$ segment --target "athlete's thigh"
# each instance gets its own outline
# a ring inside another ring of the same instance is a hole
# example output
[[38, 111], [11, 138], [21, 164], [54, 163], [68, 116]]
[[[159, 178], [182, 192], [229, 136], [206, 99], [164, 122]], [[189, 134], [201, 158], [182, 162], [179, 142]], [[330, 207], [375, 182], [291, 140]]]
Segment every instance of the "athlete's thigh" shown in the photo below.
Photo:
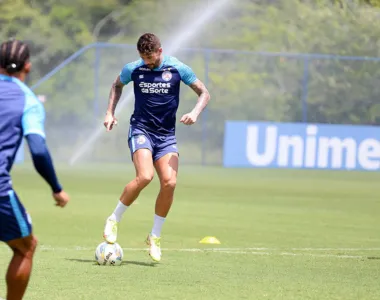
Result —
[[169, 152], [155, 161], [154, 164], [156, 171], [161, 183], [166, 183], [170, 182], [175, 185], [178, 172], [179, 162], [179, 158], [178, 153], [174, 152]]
[[170, 181], [175, 184], [176, 177], [177, 177], [179, 161], [179, 156], [177, 147], [176, 136], [156, 136], [156, 135], [151, 138], [154, 139], [154, 151], [153, 155], [154, 165], [158, 175], [161, 183], [166, 183]]
[[134, 164], [136, 172], [136, 175], [152, 175], [154, 172], [152, 154], [153, 156], [153, 143], [149, 135], [144, 131], [140, 129], [131, 126], [128, 141], [129, 146], [131, 154], [132, 160]]
[[133, 153], [133, 161], [135, 168], [136, 172], [136, 176], [142, 176], [146, 178], [153, 178], [154, 172], [153, 159], [151, 150], [150, 150], [146, 148], [142, 148], [137, 150]]
[[32, 226], [30, 217], [14, 191], [9, 191], [7, 195], [0, 197], [0, 241], [7, 242], [12, 240], [21, 239], [30, 236], [32, 232]]

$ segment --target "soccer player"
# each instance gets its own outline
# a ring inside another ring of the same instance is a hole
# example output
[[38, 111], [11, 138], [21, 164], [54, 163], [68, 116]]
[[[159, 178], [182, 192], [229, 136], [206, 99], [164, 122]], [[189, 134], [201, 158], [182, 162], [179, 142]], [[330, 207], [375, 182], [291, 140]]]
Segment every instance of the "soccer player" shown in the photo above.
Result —
[[134, 85], [135, 103], [134, 111], [130, 119], [130, 125], [128, 141], [132, 159], [136, 172], [136, 177], [126, 185], [114, 211], [106, 220], [103, 235], [105, 240], [109, 243], [115, 243], [117, 238], [117, 226], [121, 219], [123, 214], [135, 200], [143, 189], [150, 183], [156, 170], [160, 183], [160, 190], [156, 200], [153, 228], [147, 237], [146, 241], [150, 248], [149, 254], [153, 260], [157, 262], [161, 260], [161, 250], [160, 245], [161, 229], [172, 204], [178, 169], [178, 153], [175, 134], [176, 114], [179, 104], [180, 85], [181, 81], [192, 88], [198, 96], [198, 102], [190, 113], [184, 115], [179, 121], [186, 125], [193, 125], [197, 120], [199, 115], [206, 106], [210, 98], [209, 93], [204, 84], [197, 78], [192, 69], [174, 57], [164, 55], [159, 38], [150, 32], [141, 36], [137, 43], [137, 49], [141, 58], [136, 61], [126, 64], [112, 86], [110, 93], [108, 109], [105, 118], [104, 125], [108, 131], [112, 130], [113, 126], [117, 124], [117, 120], [114, 115], [116, 106], [121, 96], [123, 87], [132, 81]]
[[57, 179], [50, 155], [45, 142], [44, 122], [45, 114], [43, 106], [31, 90], [23, 83], [31, 69], [30, 56], [28, 46], [21, 41], [13, 40], [2, 43], [0, 47], [0, 240], [8, 244], [14, 253], [10, 262], [6, 276], [7, 288], [6, 300], [15, 300], [22, 299], [27, 287], [32, 268], [33, 256], [37, 243], [36, 239], [32, 232], [31, 219], [12, 187], [10, 172], [18, 149], [23, 137], [25, 137], [29, 147], [34, 165], [39, 174], [44, 178], [51, 187], [55, 204], [60, 207], [64, 207], [69, 200], [69, 196], [64, 192]]

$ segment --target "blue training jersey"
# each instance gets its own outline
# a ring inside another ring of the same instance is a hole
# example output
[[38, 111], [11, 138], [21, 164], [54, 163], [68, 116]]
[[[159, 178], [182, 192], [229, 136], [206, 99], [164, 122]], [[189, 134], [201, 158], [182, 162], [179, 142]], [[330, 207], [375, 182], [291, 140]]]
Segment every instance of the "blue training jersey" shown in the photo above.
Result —
[[142, 59], [127, 64], [122, 70], [120, 76], [120, 80], [125, 85], [132, 81], [134, 85], [135, 102], [134, 111], [131, 117], [130, 122], [132, 126], [139, 127], [145, 130], [162, 135], [175, 135], [176, 114], [179, 104], [180, 84], [182, 80], [187, 85], [194, 83], [197, 79], [191, 68], [178, 60], [177, 58], [165, 55], [161, 66], [152, 70], [147, 67]]
[[23, 137], [29, 134], [37, 134], [45, 138], [44, 124], [45, 116], [44, 108], [42, 104], [31, 90], [22, 82], [18, 79], [0, 74], [0, 196], [6, 196], [12, 188], [10, 173], [17, 152]]

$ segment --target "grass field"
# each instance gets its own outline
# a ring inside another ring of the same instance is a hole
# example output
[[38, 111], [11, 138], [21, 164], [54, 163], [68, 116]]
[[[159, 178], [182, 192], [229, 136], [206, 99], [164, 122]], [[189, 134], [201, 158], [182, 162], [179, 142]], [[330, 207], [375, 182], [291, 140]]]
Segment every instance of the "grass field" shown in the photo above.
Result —
[[[143, 242], [152, 225], [154, 202], [158, 187], [157, 179], [144, 191], [138, 200], [125, 214], [119, 228], [119, 243], [124, 249], [124, 263], [118, 267], [97, 266], [94, 262], [94, 250], [102, 240], [102, 232], [105, 218], [112, 212], [123, 186], [134, 174], [129, 166], [96, 166], [85, 168], [60, 168], [59, 173], [63, 184], [73, 199], [66, 209], [55, 208], [46, 184], [28, 167], [16, 166], [13, 172], [14, 184], [16, 190], [32, 217], [39, 244], [31, 281], [25, 299], [254, 299], [380, 299], [380, 173], [272, 170], [260, 170], [182, 167], [180, 171], [174, 206], [163, 228], [163, 261], [159, 264], [151, 263]], [[0, 275], [3, 279], [11, 253], [5, 246], [0, 246]], [[203, 245], [198, 241], [209, 234], [221, 240], [221, 245]], [[0, 296], [5, 295], [5, 281], [0, 281]]]

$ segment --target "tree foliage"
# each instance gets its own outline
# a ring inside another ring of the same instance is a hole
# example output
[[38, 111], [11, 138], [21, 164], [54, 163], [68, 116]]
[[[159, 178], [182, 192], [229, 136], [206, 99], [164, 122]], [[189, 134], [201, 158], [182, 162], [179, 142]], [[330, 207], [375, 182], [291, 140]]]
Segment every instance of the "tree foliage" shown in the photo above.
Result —
[[[179, 53], [180, 58], [190, 65], [201, 79], [207, 82], [213, 98], [202, 127], [195, 127], [192, 132], [194, 139], [199, 138], [205, 128], [214, 133], [207, 138], [208, 147], [213, 150], [222, 148], [224, 121], [229, 119], [287, 121], [303, 121], [305, 107], [302, 100], [307, 99], [307, 117], [309, 121], [328, 123], [380, 124], [380, 61], [369, 61], [366, 57], [380, 57], [380, 0], [241, 0], [228, 2], [228, 7], [205, 25], [186, 46], [198, 48], [232, 49], [237, 52], [214, 52], [196, 51]], [[170, 41], [181, 27], [190, 29], [202, 10], [208, 9], [204, 1], [138, 0], [1, 0], [0, 5], [2, 13], [0, 19], [0, 39], [15, 37], [29, 41], [32, 47], [34, 68], [30, 83], [34, 82], [79, 49], [96, 41], [135, 45], [137, 37], [145, 31], [157, 32], [164, 42]], [[131, 49], [115, 48], [90, 49], [38, 88], [37, 92], [47, 95], [48, 121], [52, 129], [63, 128], [65, 138], [70, 140], [70, 146], [87, 134], [70, 129], [92, 127], [102, 115], [105, 108], [111, 82], [126, 62], [137, 59], [134, 45]], [[194, 94], [188, 89], [183, 89], [180, 112], [190, 109], [194, 103]], [[62, 135], [57, 135], [57, 139], [62, 139]], [[248, 54], [240, 51], [253, 51]]]

